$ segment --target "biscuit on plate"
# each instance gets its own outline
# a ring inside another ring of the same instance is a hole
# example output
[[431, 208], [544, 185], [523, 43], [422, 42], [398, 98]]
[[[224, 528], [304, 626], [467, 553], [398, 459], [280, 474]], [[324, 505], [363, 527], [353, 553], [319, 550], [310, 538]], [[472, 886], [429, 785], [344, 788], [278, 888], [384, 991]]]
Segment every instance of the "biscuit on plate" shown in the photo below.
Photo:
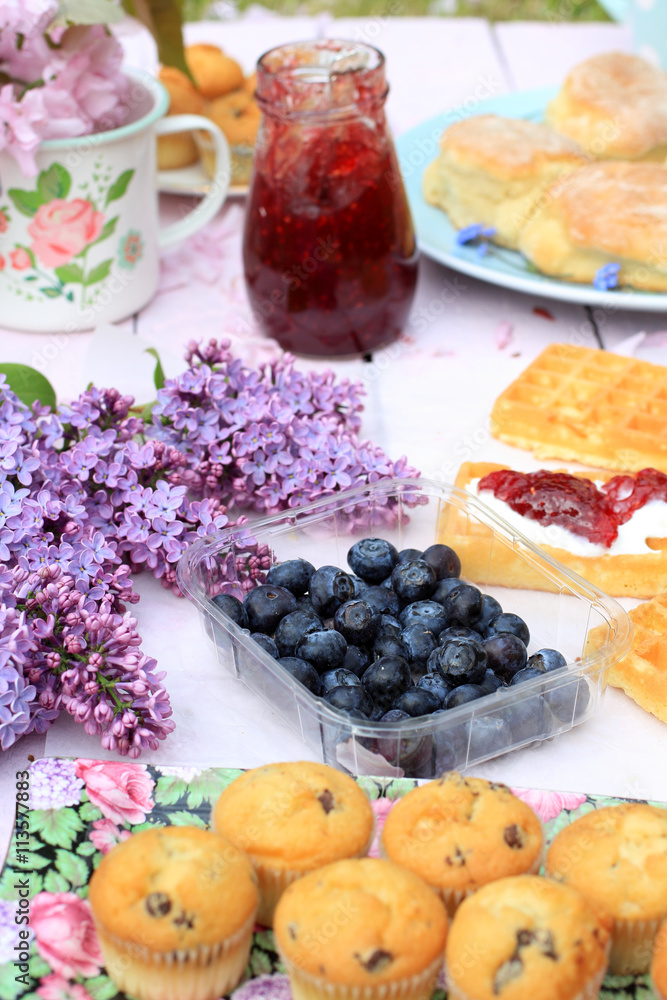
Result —
[[585, 165], [587, 161], [577, 145], [545, 125], [521, 119], [505, 118], [491, 114], [472, 117], [453, 124], [442, 134], [440, 155], [424, 170], [423, 193], [426, 201], [445, 210], [457, 230], [478, 222], [496, 230], [495, 242], [516, 249], [520, 229], [534, 213], [544, 190], [563, 174]]
[[618, 284], [651, 291], [667, 291], [667, 168], [656, 163], [605, 161], [592, 164], [558, 181], [546, 192], [542, 207], [523, 229], [519, 241], [519, 250], [543, 273], [576, 282], [592, 283], [600, 268], [611, 263], [619, 263]]
[[667, 74], [638, 56], [621, 52], [610, 52], [595, 56], [575, 66], [566, 79], [558, 95], [547, 107], [546, 120], [553, 127], [578, 143], [590, 157], [597, 159], [647, 159], [663, 162], [667, 153]]
[[[159, 79], [169, 94], [170, 101], [168, 115], [193, 114], [202, 115], [204, 108], [204, 99], [186, 75], [175, 67], [164, 66], [160, 69]], [[190, 131], [157, 137], [157, 162], [159, 170], [177, 169], [188, 166], [198, 160], [198, 151]]]

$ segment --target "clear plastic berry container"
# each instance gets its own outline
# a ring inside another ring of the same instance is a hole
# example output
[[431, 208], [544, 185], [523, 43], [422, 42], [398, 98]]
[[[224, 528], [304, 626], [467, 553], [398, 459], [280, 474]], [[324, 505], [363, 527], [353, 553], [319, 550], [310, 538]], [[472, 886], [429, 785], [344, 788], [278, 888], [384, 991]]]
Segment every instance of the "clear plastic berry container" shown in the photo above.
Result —
[[[214, 642], [221, 667], [237, 677], [299, 733], [308, 747], [327, 763], [354, 774], [380, 774], [429, 778], [455, 766], [459, 770], [534, 742], [558, 736], [583, 723], [600, 708], [610, 666], [627, 652], [632, 640], [632, 623], [617, 602], [548, 556], [477, 499], [452, 485], [421, 479], [384, 480], [369, 487], [355, 488], [315, 503], [200, 539], [187, 550], [178, 567], [179, 584], [188, 598], [198, 607], [205, 632]], [[346, 553], [355, 540], [369, 536], [384, 537], [397, 547], [423, 550], [436, 541], [448, 542], [448, 525], [452, 525], [462, 549], [462, 577], [498, 599], [505, 610], [514, 612], [525, 619], [532, 633], [528, 653], [547, 647], [559, 650], [568, 662], [563, 668], [448, 710], [391, 724], [361, 720], [344, 714], [309, 692], [212, 603], [211, 598], [236, 580], [234, 567], [253, 542], [269, 545], [276, 561], [304, 557], [317, 567], [329, 564], [347, 569]], [[515, 559], [529, 565], [537, 589], [528, 590], [486, 585], [486, 580], [498, 577], [497, 567], [510, 570]]]

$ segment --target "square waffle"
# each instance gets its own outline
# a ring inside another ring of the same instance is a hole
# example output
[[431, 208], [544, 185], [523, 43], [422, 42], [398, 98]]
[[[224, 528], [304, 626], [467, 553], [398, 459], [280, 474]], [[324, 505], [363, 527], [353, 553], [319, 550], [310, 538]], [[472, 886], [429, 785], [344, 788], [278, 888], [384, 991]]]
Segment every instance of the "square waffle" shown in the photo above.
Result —
[[638, 471], [649, 466], [667, 473], [667, 367], [617, 355], [604, 351], [563, 344], [553, 344], [546, 348], [539, 356], [496, 400], [491, 415], [491, 433], [504, 442], [533, 452], [540, 459], [564, 459], [603, 468], [625, 471]]
[[[628, 612], [634, 628], [634, 635], [632, 647], [625, 657], [611, 666], [608, 681], [611, 685], [621, 689], [639, 705], [662, 721], [667, 723], [667, 594], [662, 594]], [[589, 633], [587, 645], [596, 648], [599, 643], [599, 627]]]

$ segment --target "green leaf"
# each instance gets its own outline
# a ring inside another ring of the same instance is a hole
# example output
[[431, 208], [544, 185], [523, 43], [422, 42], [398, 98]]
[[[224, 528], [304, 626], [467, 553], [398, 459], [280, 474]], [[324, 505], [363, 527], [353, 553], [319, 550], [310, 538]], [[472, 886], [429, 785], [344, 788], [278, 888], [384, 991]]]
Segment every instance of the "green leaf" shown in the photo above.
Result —
[[165, 381], [165, 377], [164, 372], [159, 355], [156, 349], [152, 347], [148, 347], [145, 352], [148, 353], [156, 359], [156, 363], [154, 371], [154, 383], [157, 390], [159, 390], [164, 387]]
[[87, 801], [82, 804], [78, 809], [79, 817], [85, 822], [90, 822], [102, 818], [102, 812], [98, 807]]
[[56, 869], [68, 880], [72, 887], [76, 888], [83, 885], [88, 881], [89, 875], [88, 865], [85, 860], [68, 851], [58, 849], [56, 852]]
[[101, 242], [111, 236], [115, 231], [119, 216], [117, 216], [107, 221], [102, 230], [99, 237], [96, 240], [89, 244], [87, 249]]
[[44, 889], [47, 891], [52, 893], [70, 890], [70, 883], [65, 877], [53, 869], [50, 869], [46, 874], [44, 881]]
[[31, 832], [41, 835], [42, 839], [48, 844], [63, 848], [70, 848], [77, 834], [83, 830], [83, 824], [75, 809], [68, 807], [58, 809], [36, 810], [31, 810]]
[[157, 784], [155, 790], [155, 799], [156, 805], [172, 805], [176, 803], [186, 794], [188, 787], [186, 782], [174, 775], [163, 775], [158, 778]]
[[207, 829], [207, 824], [197, 815], [186, 810], [178, 810], [168, 815], [172, 825], [181, 826], [195, 826], [203, 829]]
[[55, 287], [40, 287], [40, 291], [49, 298], [53, 298], [61, 296], [61, 291]]
[[109, 24], [119, 22], [124, 16], [122, 10], [115, 4], [114, 0], [59, 0], [59, 8], [58, 15], [53, 24], [54, 26], [71, 24], [90, 25], [101, 23]]
[[[52, 861], [37, 852], [21, 852], [27, 859], [24, 864], [15, 867], [15, 874], [19, 877], [22, 871], [38, 871], [50, 865]], [[15, 858], [11, 857], [11, 850], [8, 859], [11, 863], [15, 863]]]
[[196, 808], [205, 800], [211, 802], [217, 799], [223, 790], [237, 777], [244, 772], [237, 769], [229, 768], [211, 768], [205, 770], [200, 774], [193, 777], [188, 784], [188, 796], [187, 803], [189, 808]]
[[78, 264], [70, 263], [65, 265], [55, 268], [55, 273], [58, 278], [63, 284], [70, 283], [82, 283], [84, 280], [84, 273], [82, 268]]
[[89, 273], [84, 282], [86, 287], [104, 280], [108, 275], [113, 262], [112, 259], [107, 259], [92, 269]]
[[114, 183], [108, 189], [105, 201], [105, 207], [111, 202], [118, 199], [123, 196], [134, 174], [134, 169], [128, 169], [120, 174]]
[[38, 953], [33, 953], [30, 958], [29, 963], [29, 967], [31, 976], [37, 979], [43, 976], [47, 975], [53, 971], [45, 960]]
[[16, 981], [17, 970], [11, 963], [0, 965], [0, 1000], [13, 1000], [23, 994], [25, 988], [22, 983]]
[[186, 74], [194, 84], [194, 81], [186, 62], [183, 41], [181, 0], [121, 0], [122, 5], [129, 14], [138, 18], [149, 29], [157, 44], [159, 61], [164, 65], [176, 67]]
[[46, 377], [32, 367], [18, 364], [0, 364], [0, 374], [4, 374], [11, 389], [25, 404], [30, 405], [37, 400], [44, 404], [56, 408], [56, 398], [55, 391]]
[[110, 1000], [118, 996], [118, 989], [106, 975], [101, 975], [85, 980], [85, 988], [87, 992], [93, 1000]]
[[69, 173], [60, 163], [53, 163], [46, 171], [42, 171], [39, 175], [37, 183], [37, 187], [43, 204], [54, 199], [65, 199], [71, 187], [71, 178]]
[[85, 841], [77, 846], [76, 850], [78, 855], [83, 856], [89, 856], [95, 853], [96, 848], [94, 844], [90, 841]]
[[33, 217], [43, 202], [39, 191], [26, 191], [19, 189], [9, 189], [7, 192], [17, 210], [29, 217]]
[[152, 423], [152, 413], [154, 408], [157, 404], [157, 400], [148, 403], [142, 408], [141, 413], [141, 419], [146, 423]]

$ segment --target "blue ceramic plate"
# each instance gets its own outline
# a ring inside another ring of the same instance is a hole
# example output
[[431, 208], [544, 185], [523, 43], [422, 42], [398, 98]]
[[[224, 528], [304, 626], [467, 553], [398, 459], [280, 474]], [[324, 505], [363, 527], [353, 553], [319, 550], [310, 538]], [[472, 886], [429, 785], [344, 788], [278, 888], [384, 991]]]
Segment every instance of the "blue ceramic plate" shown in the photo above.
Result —
[[421, 190], [423, 169], [437, 155], [439, 137], [444, 129], [458, 120], [480, 114], [494, 113], [505, 116], [542, 121], [546, 104], [557, 92], [555, 87], [506, 95], [476, 103], [469, 111], [463, 106], [430, 119], [400, 136], [396, 142], [397, 152], [406, 187], [420, 249], [430, 257], [458, 271], [491, 283], [522, 292], [580, 304], [652, 312], [667, 311], [667, 293], [654, 293], [625, 288], [605, 292], [596, 290], [592, 286], [551, 278], [536, 272], [520, 253], [490, 244], [486, 256], [480, 257], [475, 246], [460, 246], [455, 243], [456, 232], [445, 212], [426, 203]]

